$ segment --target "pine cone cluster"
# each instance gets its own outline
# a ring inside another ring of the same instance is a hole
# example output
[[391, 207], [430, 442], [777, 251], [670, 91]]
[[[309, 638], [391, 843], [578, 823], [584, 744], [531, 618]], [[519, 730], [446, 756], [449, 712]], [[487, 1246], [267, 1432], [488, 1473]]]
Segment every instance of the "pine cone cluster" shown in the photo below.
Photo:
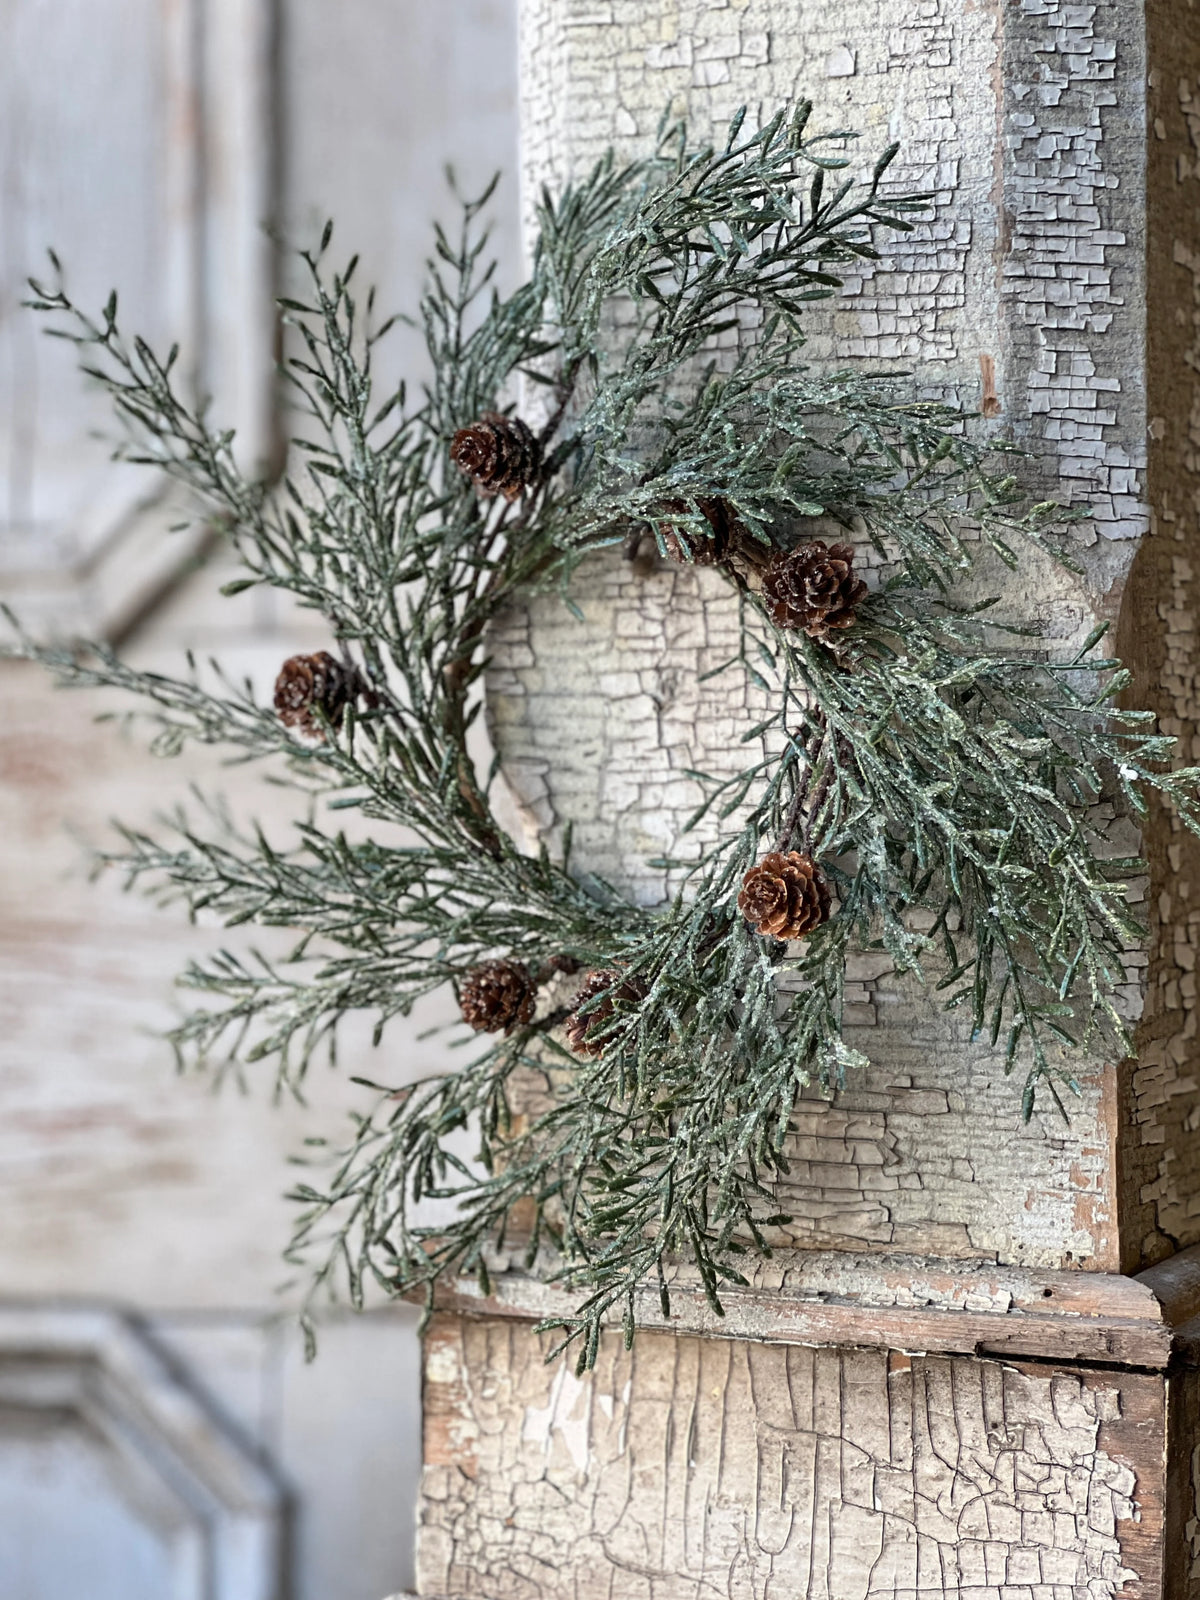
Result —
[[[727, 500], [717, 497], [697, 499], [696, 508], [708, 523], [711, 533], [706, 536], [689, 527], [665, 521], [659, 523], [660, 537], [668, 557], [676, 562], [700, 565], [715, 565], [724, 560], [729, 553], [735, 532], [741, 527]], [[691, 508], [686, 501], [672, 499], [663, 505], [659, 514], [665, 518], [685, 516]]]
[[532, 1022], [536, 1004], [536, 984], [524, 963], [507, 959], [495, 959], [481, 964], [470, 971], [462, 984], [459, 997], [461, 1013], [464, 1021], [477, 1032], [511, 1032], [515, 1027]]
[[[619, 971], [612, 969], [598, 969], [589, 973], [574, 1002], [574, 1010], [564, 1025], [568, 1043], [577, 1054], [598, 1057], [614, 1039], [614, 1024], [625, 1008], [639, 1004], [646, 994], [646, 987], [639, 979], [623, 978]], [[586, 1015], [580, 1016], [581, 1009], [599, 996], [604, 996]]]
[[867, 584], [853, 575], [853, 547], [840, 544], [828, 546], [821, 540], [813, 540], [790, 552], [777, 554], [767, 566], [762, 585], [772, 618], [780, 627], [803, 631], [814, 639], [828, 643], [831, 634], [850, 628], [856, 620], [856, 608], [867, 596]]
[[285, 661], [277, 677], [274, 689], [274, 707], [285, 725], [296, 728], [310, 737], [324, 738], [327, 724], [335, 729], [341, 726], [345, 709], [358, 690], [357, 674], [326, 651], [294, 656]]
[[817, 864], [809, 856], [793, 851], [786, 854], [771, 852], [745, 874], [737, 905], [743, 916], [760, 934], [784, 941], [802, 938], [812, 933], [829, 918], [832, 896]]
[[537, 439], [527, 425], [518, 417], [509, 417], [493, 412], [486, 412], [481, 419], [455, 433], [450, 448], [451, 458], [484, 496], [502, 494], [510, 502], [516, 499], [524, 489], [536, 483], [541, 471], [541, 450]]

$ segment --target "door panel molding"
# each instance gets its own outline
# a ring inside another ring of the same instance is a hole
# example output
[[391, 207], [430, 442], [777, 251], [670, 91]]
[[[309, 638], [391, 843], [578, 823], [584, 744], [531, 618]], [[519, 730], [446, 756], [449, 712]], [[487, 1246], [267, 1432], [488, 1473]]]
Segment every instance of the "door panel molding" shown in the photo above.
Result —
[[114, 636], [193, 563], [206, 533], [165, 536], [180, 507], [155, 505], [162, 488], [144, 470], [112, 462], [94, 432], [114, 430], [104, 395], [89, 391], [74, 369], [71, 349], [41, 336], [37, 318], [21, 307], [29, 274], [45, 274], [47, 247], [61, 254], [73, 297], [97, 310], [115, 285], [122, 293], [122, 325], [162, 348], [179, 342], [183, 377], [196, 397], [211, 396], [216, 418], [237, 431], [239, 459], [249, 470], [266, 471], [274, 454], [274, 253], [268, 229], [274, 200], [274, 21], [271, 0], [64, 0], [0, 0], [0, 32], [7, 44], [0, 66], [0, 587], [36, 630]]
[[[283, 1487], [259, 1455], [212, 1407], [175, 1357], [167, 1357], [135, 1319], [111, 1308], [32, 1304], [0, 1306], [0, 1451], [57, 1441], [61, 1457], [87, 1453], [92, 1473], [100, 1462], [113, 1498], [156, 1547], [170, 1577], [170, 1600], [283, 1600], [286, 1497]], [[41, 1512], [47, 1515], [47, 1526], [81, 1537], [71, 1520], [71, 1503], [55, 1506], [51, 1482], [28, 1535], [36, 1540]]]

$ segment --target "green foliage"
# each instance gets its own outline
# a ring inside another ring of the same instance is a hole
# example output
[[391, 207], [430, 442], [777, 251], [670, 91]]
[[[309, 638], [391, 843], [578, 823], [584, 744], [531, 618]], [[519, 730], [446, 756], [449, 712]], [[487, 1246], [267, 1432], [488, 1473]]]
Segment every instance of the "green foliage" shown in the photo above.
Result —
[[[765, 1251], [793, 1104], [811, 1079], [835, 1084], [863, 1061], [840, 1037], [847, 948], [884, 947], [901, 969], [923, 969], [1025, 1073], [1025, 1114], [1040, 1084], [1058, 1098], [1078, 1049], [1126, 1036], [1112, 997], [1135, 926], [1124, 887], [1145, 865], [1116, 852], [1113, 830], [1156, 789], [1197, 829], [1196, 771], [1169, 771], [1171, 747], [1138, 713], [1113, 709], [1126, 676], [1095, 652], [1102, 630], [1065, 662], [952, 594], [975, 546], [1014, 565], [1054, 522], [1055, 507], [1026, 505], [997, 445], [955, 407], [914, 397], [903, 375], [806, 370], [801, 319], [810, 300], [835, 293], [843, 265], [874, 257], [878, 229], [908, 229], [921, 197], [884, 198], [889, 149], [864, 185], [842, 178], [848, 134], [807, 135], [808, 105], [718, 149], [694, 148], [675, 126], [651, 158], [619, 168], [610, 157], [558, 198], [543, 195], [531, 280], [507, 299], [491, 292], [480, 200], [466, 204], [456, 237], [439, 234], [421, 312], [434, 378], [423, 395], [377, 394], [371, 365], [382, 328], [320, 252], [306, 256], [310, 298], [282, 303], [296, 348], [286, 372], [304, 417], [297, 475], [270, 489], [241, 475], [233, 444], [176, 386], [172, 362], [118, 332], [115, 301], [93, 322], [56, 286], [34, 288], [130, 425], [130, 457], [151, 462], [202, 495], [230, 533], [249, 583], [279, 587], [320, 612], [367, 690], [323, 740], [302, 743], [243, 689], [135, 672], [109, 652], [24, 647], [73, 685], [117, 685], [149, 700], [164, 753], [196, 740], [275, 762], [313, 807], [287, 851], [210, 808], [156, 837], [130, 830], [116, 859], [127, 873], [226, 921], [297, 929], [297, 947], [280, 963], [225, 954], [190, 967], [183, 981], [208, 998], [172, 1035], [186, 1061], [274, 1059], [281, 1083], [295, 1086], [348, 1011], [373, 1011], [379, 1027], [497, 954], [545, 971], [558, 957], [639, 980], [645, 997], [619, 999], [603, 1053], [579, 1060], [562, 1043], [560, 1007], [478, 1049], [453, 1073], [383, 1096], [298, 1196], [295, 1251], [319, 1285], [408, 1293], [446, 1274], [480, 1272], [520, 1206], [528, 1250], [581, 1298], [563, 1333], [589, 1364], [603, 1319], [620, 1310], [632, 1329], [635, 1291], [681, 1257], [697, 1264], [715, 1308], [746, 1249]], [[521, 854], [498, 824], [465, 742], [479, 704], [484, 630], [498, 607], [534, 588], [568, 589], [581, 554], [669, 520], [702, 536], [711, 499], [722, 499], [744, 532], [743, 559], [724, 569], [742, 597], [741, 669], [771, 692], [772, 717], [746, 737], [771, 749], [728, 783], [709, 782], [700, 813], [737, 818], [662, 909], [638, 909], [568, 862]], [[833, 516], [875, 543], [888, 576], [835, 649], [771, 622], [756, 592], [755, 554], [793, 546], [814, 514]], [[517, 501], [485, 500], [447, 458], [450, 436], [510, 396], [518, 374], [549, 389], [545, 475]], [[798, 844], [817, 858], [836, 891], [836, 914], [798, 946], [761, 939], [736, 912], [740, 878], [765, 851]], [[549, 1107], [531, 1122], [512, 1118], [512, 1079], [527, 1067], [550, 1083]], [[335, 823], [348, 805], [374, 824], [371, 843], [351, 842]], [[418, 1209], [429, 1197], [458, 1202], [453, 1222], [423, 1225]], [[741, 353], [721, 364], [716, 341], [734, 328]], [[461, 1157], [462, 1129], [479, 1136], [479, 1160]]]

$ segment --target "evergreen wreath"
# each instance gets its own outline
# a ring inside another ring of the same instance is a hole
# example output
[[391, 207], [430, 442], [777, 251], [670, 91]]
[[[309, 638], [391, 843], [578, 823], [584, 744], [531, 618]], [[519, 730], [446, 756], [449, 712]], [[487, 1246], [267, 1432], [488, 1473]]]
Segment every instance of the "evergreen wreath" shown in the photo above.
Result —
[[[376, 1012], [375, 1039], [433, 989], [454, 985], [465, 1022], [487, 1042], [459, 1069], [398, 1091], [388, 1085], [319, 1178], [301, 1184], [293, 1253], [319, 1286], [431, 1295], [442, 1275], [486, 1272], [489, 1253], [520, 1234], [529, 1260], [581, 1297], [576, 1315], [551, 1323], [590, 1365], [603, 1321], [619, 1313], [631, 1339], [640, 1285], [655, 1281], [668, 1311], [667, 1267], [692, 1260], [715, 1310], [745, 1251], [766, 1252], [793, 1105], [807, 1083], [837, 1084], [865, 1061], [840, 1035], [846, 951], [871, 946], [932, 982], [1026, 1073], [1022, 1107], [1073, 1086], [1070, 1058], [1099, 1040], [1130, 1047], [1113, 995], [1129, 944], [1144, 937], [1124, 901], [1144, 861], [1114, 852], [1114, 828], [1157, 790], [1199, 832], [1198, 769], [1169, 770], [1173, 742], [1116, 700], [1129, 675], [1096, 652], [1101, 626], [1067, 659], [1054, 659], [1035, 629], [960, 598], [972, 546], [1014, 567], [1030, 542], [1047, 547], [1061, 507], [1027, 503], [998, 442], [957, 405], [915, 397], [908, 375], [804, 366], [805, 306], [838, 290], [840, 269], [876, 259], [877, 230], [909, 230], [923, 196], [885, 197], [892, 145], [864, 180], [833, 178], [849, 161], [846, 131], [810, 136], [805, 102], [748, 135], [739, 113], [723, 149], [694, 145], [675, 123], [650, 157], [620, 166], [611, 153], [557, 198], [543, 192], [530, 281], [505, 299], [491, 290], [481, 198], [464, 203], [457, 238], [439, 232], [420, 313], [434, 377], [421, 397], [374, 393], [372, 355], [385, 331], [326, 262], [330, 229], [306, 262], [312, 297], [280, 302], [298, 348], [284, 370], [307, 421], [294, 449], [305, 468], [275, 487], [243, 476], [228, 435], [180, 391], [173, 363], [118, 332], [115, 297], [94, 321], [57, 284], [33, 288], [133, 431], [125, 456], [153, 464], [204, 497], [246, 569], [226, 593], [258, 583], [285, 590], [329, 620], [330, 649], [284, 663], [271, 708], [239, 686], [136, 672], [105, 648], [18, 646], [72, 684], [126, 688], [149, 700], [164, 755], [193, 740], [276, 761], [314, 807], [289, 850], [211, 810], [159, 837], [129, 829], [113, 863], [199, 912], [300, 931], [287, 961], [224, 955], [189, 966], [181, 982], [211, 997], [170, 1035], [181, 1061], [275, 1059], [280, 1084], [295, 1087], [348, 1011]], [[466, 739], [479, 708], [487, 626], [500, 607], [535, 589], [569, 594], [582, 555], [652, 535], [662, 560], [713, 565], [740, 595], [740, 669], [772, 698], [736, 780], [707, 780], [697, 813], [737, 821], [682, 872], [682, 888], [665, 907], [640, 909], [563, 857], [523, 853], [499, 825]], [[528, 1068], [549, 1087], [540, 1115], [515, 1117], [512, 1090]], [[873, 593], [856, 572], [855, 540], [869, 539], [887, 564]], [[514, 413], [515, 382], [547, 391], [544, 423]], [[378, 825], [371, 842], [352, 843], [335, 825], [344, 806]], [[805, 530], [818, 515], [846, 526], [848, 541], [828, 544]], [[423, 1224], [420, 1201], [455, 1200], [453, 1220]], [[459, 1155], [462, 1129], [478, 1133], [478, 1161]], [[738, 353], [722, 361], [718, 340], [734, 329]]]

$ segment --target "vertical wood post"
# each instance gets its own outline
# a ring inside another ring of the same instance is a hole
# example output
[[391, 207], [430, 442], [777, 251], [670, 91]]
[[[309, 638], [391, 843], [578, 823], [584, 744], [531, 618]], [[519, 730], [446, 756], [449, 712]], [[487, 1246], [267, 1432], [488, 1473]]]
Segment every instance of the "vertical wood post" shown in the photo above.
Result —
[[[1001, 1058], [873, 952], [853, 959], [847, 1029], [873, 1066], [836, 1095], [813, 1093], [797, 1117], [778, 1253], [715, 1319], [688, 1273], [679, 1271], [668, 1323], [647, 1298], [633, 1352], [611, 1334], [592, 1376], [544, 1364], [533, 1322], [566, 1302], [514, 1268], [498, 1274], [491, 1297], [447, 1293], [426, 1345], [420, 1593], [460, 1600], [700, 1600], [860, 1600], [938, 1595], [970, 1600], [1097, 1600], [1200, 1596], [1200, 1100], [1194, 978], [1200, 931], [1200, 850], [1157, 808], [1144, 825], [1146, 947], [1131, 954], [1122, 1002], [1139, 1027], [1132, 1061], [1093, 1060], [1065, 1124], [1047, 1111], [1025, 1127]], [[813, 363], [904, 366], [923, 387], [957, 397], [1030, 448], [1029, 470], [1053, 496], [1087, 503], [1079, 575], [1026, 563], [1004, 597], [1067, 646], [1107, 619], [1136, 678], [1133, 693], [1197, 761], [1200, 472], [1200, 9], [1193, 0], [723, 0], [522, 0], [524, 173], [529, 192], [578, 172], [610, 146], [643, 153], [668, 102], [716, 137], [740, 104], [762, 115], [804, 94], [821, 124], [860, 130], [865, 164], [893, 137], [903, 141], [896, 186], [933, 192], [931, 219], [811, 319]], [[667, 887], [644, 867], [690, 806], [684, 768], [710, 768], [753, 707], [748, 690], [694, 691], [730, 626], [729, 602], [712, 572], [679, 569], [642, 578], [601, 556], [588, 565], [581, 628], [537, 600], [496, 629], [491, 716], [509, 780], [536, 826], [549, 834], [571, 816], [580, 858], [649, 902]]]

